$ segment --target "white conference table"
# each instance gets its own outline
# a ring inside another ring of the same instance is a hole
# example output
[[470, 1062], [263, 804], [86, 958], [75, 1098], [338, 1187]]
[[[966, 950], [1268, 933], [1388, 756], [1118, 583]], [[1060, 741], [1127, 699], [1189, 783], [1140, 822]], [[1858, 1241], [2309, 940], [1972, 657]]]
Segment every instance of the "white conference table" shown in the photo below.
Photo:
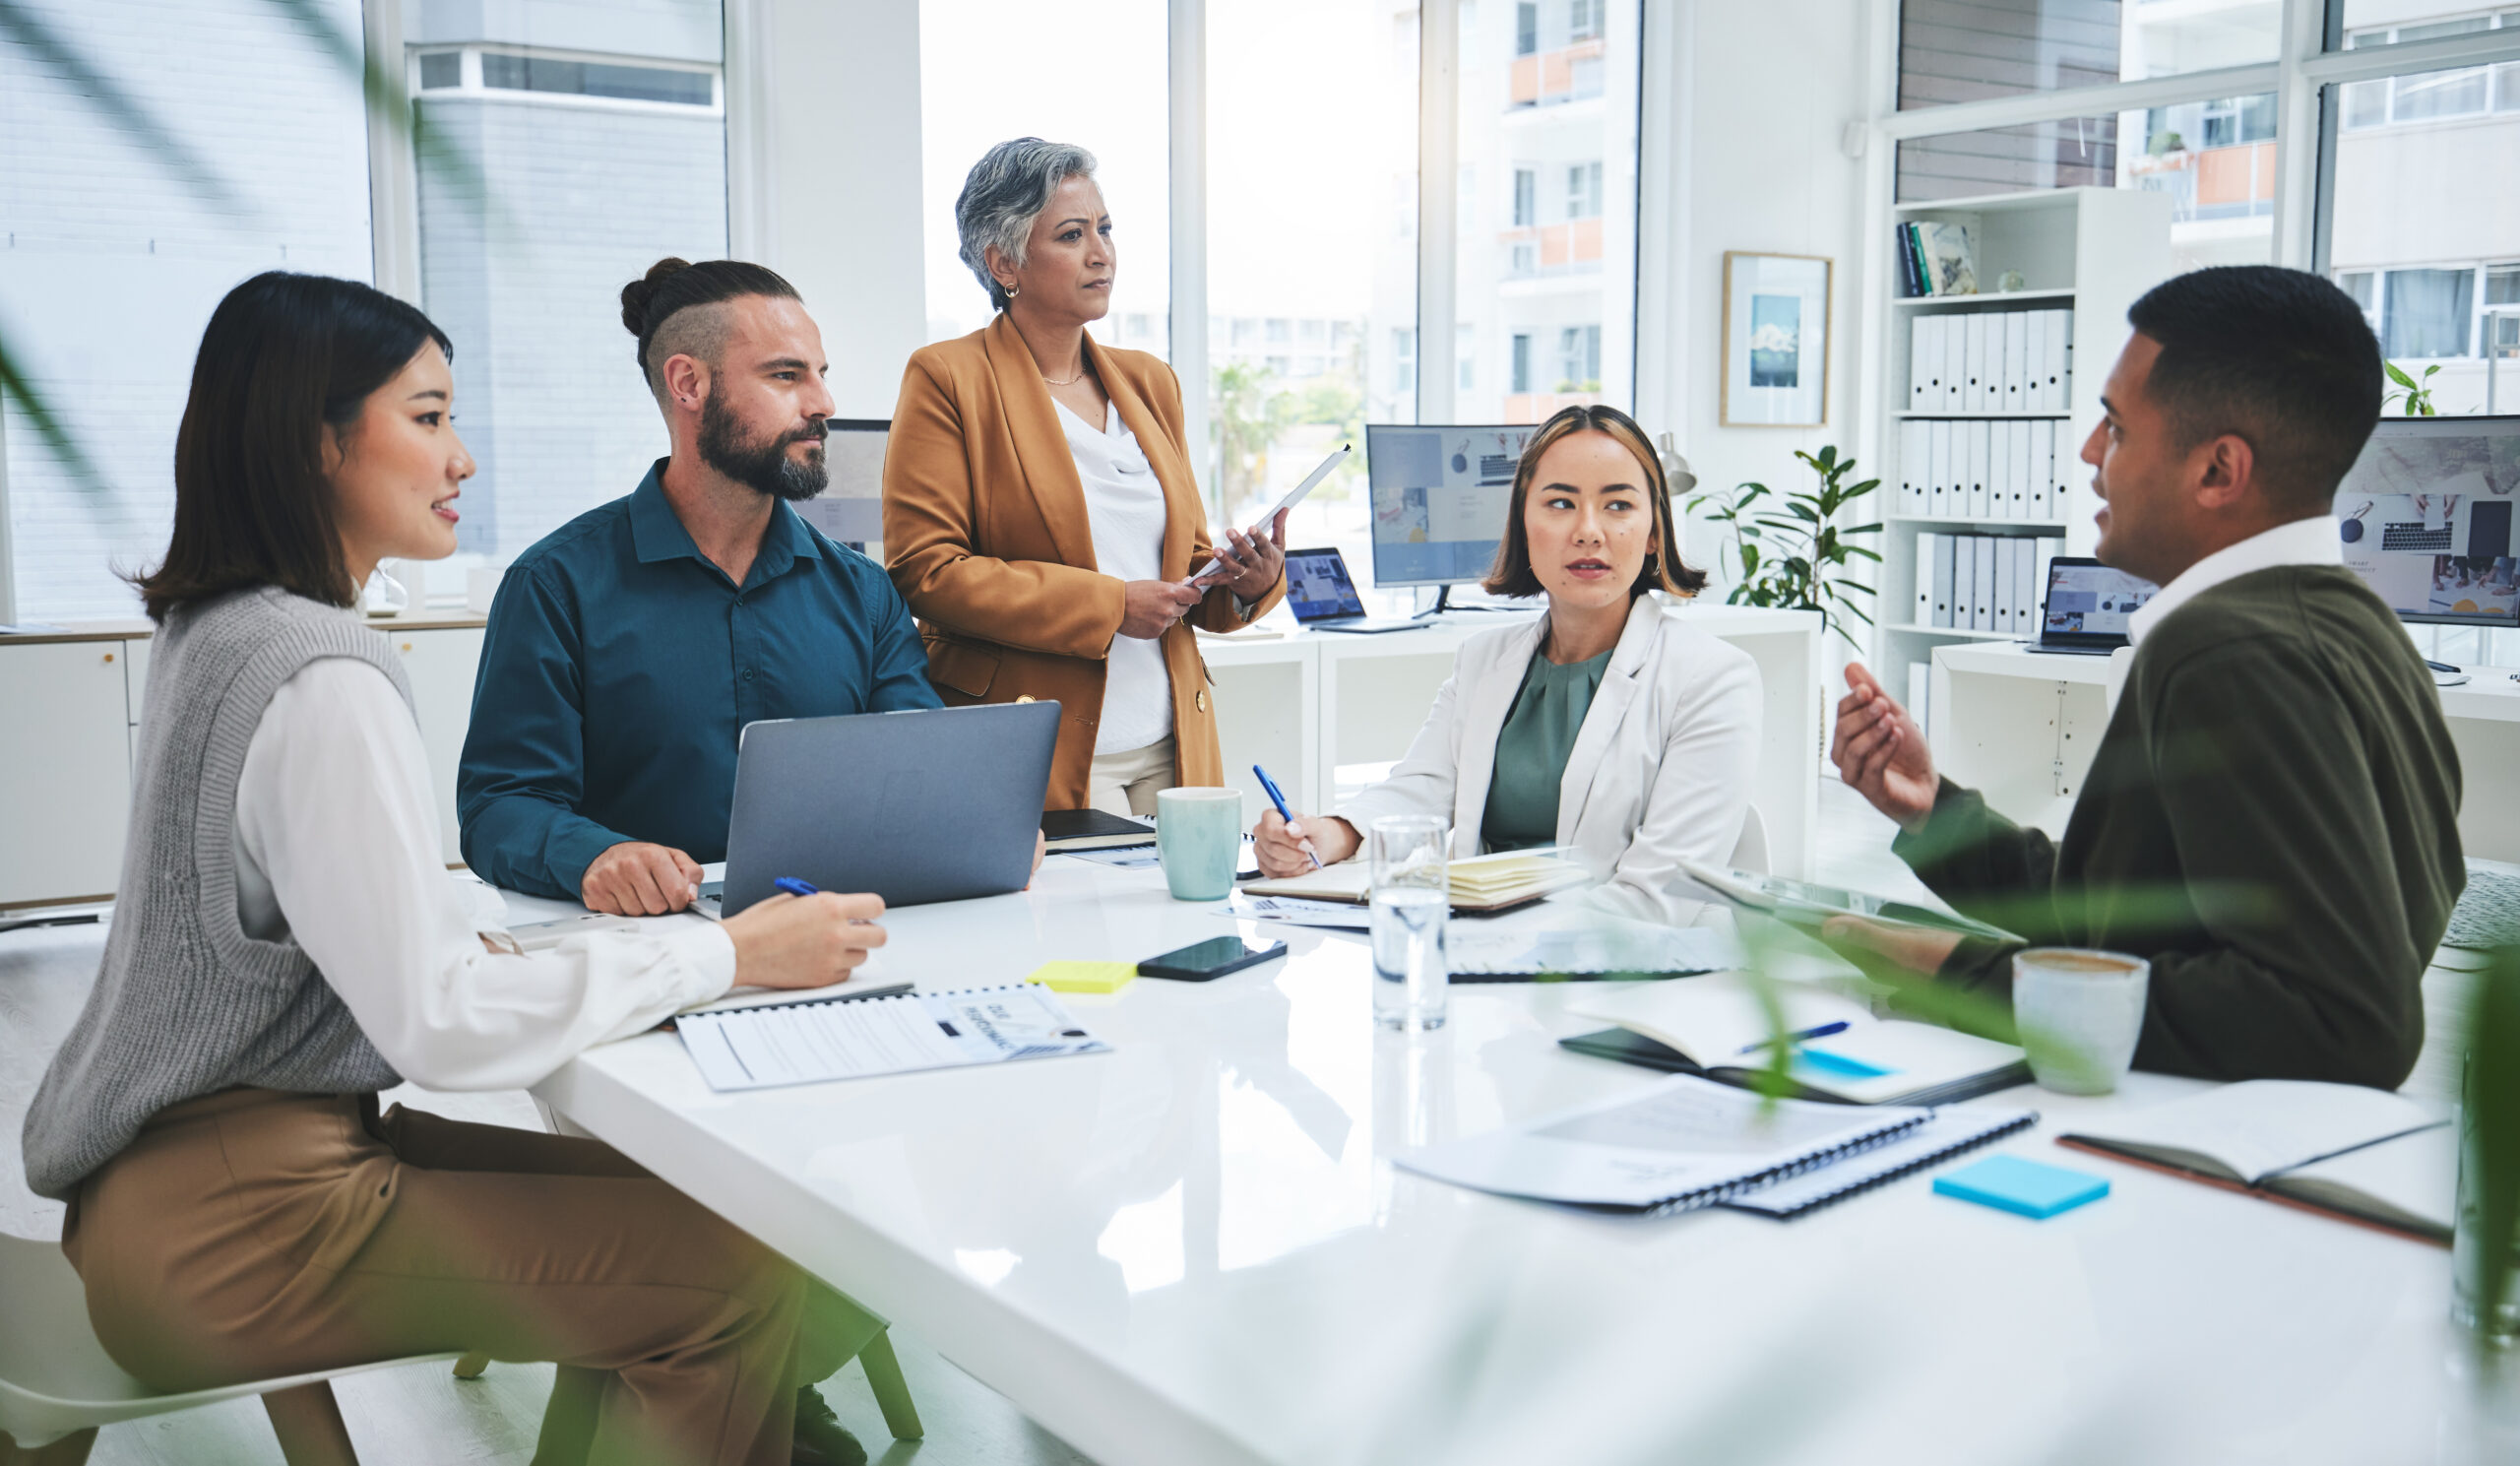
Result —
[[[2377, 1463], [2441, 1459], [2463, 1409], [2444, 1250], [2052, 1146], [2060, 1125], [2194, 1091], [2196, 1082], [2137, 1073], [2114, 1098], [2077, 1101], [2025, 1087], [1978, 1104], [2036, 1107], [2047, 1119], [1994, 1148], [2106, 1175], [2110, 1197], [2042, 1223], [1938, 1196], [1917, 1175], [1792, 1224], [1716, 1211], [1650, 1220], [1580, 1213], [1475, 1193], [1394, 1170], [1393, 1153], [1656, 1081], [1649, 1072], [1563, 1052], [1554, 1038], [1598, 1026], [1563, 1011], [1582, 985], [1455, 987], [1447, 1028], [1413, 1040], [1372, 1027], [1367, 948], [1354, 936], [1278, 927], [1290, 957], [1199, 986], [1140, 980], [1119, 995], [1067, 999], [1112, 1053], [721, 1096], [705, 1087], [675, 1037], [658, 1032], [591, 1051], [536, 1088], [543, 1102], [946, 1355], [1104, 1466], [1211, 1463], [1516, 1462], [2216, 1463]], [[1235, 927], [1213, 908], [1170, 901], [1158, 874], [1052, 857], [1028, 893], [892, 912], [877, 970], [935, 988], [1015, 981], [1047, 959], [1137, 959]], [[511, 895], [519, 922], [563, 909]]]

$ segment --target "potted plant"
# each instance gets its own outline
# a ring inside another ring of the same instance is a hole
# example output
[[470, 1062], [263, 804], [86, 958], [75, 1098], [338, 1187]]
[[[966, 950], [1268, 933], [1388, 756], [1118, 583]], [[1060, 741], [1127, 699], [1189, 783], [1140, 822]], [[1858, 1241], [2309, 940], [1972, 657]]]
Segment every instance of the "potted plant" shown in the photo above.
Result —
[[1726, 604], [1814, 611], [1855, 649], [1863, 650], [1845, 620], [1850, 616], [1869, 626], [1873, 620], [1857, 600], [1874, 595], [1873, 588], [1849, 575], [1853, 557], [1881, 561], [1874, 549], [1851, 542], [1853, 537], [1877, 534], [1883, 526], [1877, 522], [1843, 528], [1835, 523], [1840, 511], [1879, 486], [1877, 478], [1849, 484], [1857, 461], [1839, 455], [1834, 446], [1823, 446], [1816, 455], [1796, 449], [1795, 456], [1818, 475], [1816, 487], [1774, 493], [1763, 483], [1745, 481], [1729, 492], [1694, 495], [1686, 503], [1689, 513], [1712, 504], [1710, 518], [1728, 527], [1732, 537], [1731, 558], [1737, 572]]

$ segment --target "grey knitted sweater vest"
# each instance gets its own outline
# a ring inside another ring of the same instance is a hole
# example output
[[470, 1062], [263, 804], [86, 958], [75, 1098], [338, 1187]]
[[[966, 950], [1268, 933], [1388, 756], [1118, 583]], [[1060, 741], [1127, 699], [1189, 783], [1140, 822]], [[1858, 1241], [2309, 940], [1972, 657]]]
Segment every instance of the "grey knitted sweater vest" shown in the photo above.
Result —
[[297, 944], [251, 939], [240, 927], [234, 851], [237, 785], [250, 740], [278, 688], [306, 664], [329, 656], [360, 659], [383, 670], [410, 704], [410, 684], [385, 639], [343, 610], [267, 587], [228, 594], [170, 613], [155, 642], [145, 699], [128, 839], [104, 959], [91, 997], [42, 1079], [25, 1121], [24, 1146], [29, 1183], [37, 1194], [67, 1200], [83, 1179], [124, 1148], [157, 1111], [236, 1085], [304, 1093], [365, 1093], [396, 1085], [400, 1079]]

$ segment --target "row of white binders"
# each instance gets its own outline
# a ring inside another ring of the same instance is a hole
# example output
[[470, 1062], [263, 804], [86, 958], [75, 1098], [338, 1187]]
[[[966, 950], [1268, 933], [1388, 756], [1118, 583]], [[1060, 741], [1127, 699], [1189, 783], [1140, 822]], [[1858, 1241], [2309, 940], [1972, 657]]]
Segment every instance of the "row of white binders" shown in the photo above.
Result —
[[1904, 516], [1983, 520], [2054, 521], [2066, 516], [2069, 485], [2076, 476], [2079, 457], [2067, 423], [2051, 419], [2002, 421], [1911, 419], [1900, 422], [1900, 454], [1896, 512]]
[[1911, 323], [1910, 409], [1914, 413], [1967, 414], [2070, 413], [2073, 312], [2067, 308], [2025, 311], [1919, 314]]
[[1998, 537], [1926, 533], [1917, 536], [1915, 625], [2033, 637], [2039, 629], [2049, 561], [2063, 548], [2061, 538]]

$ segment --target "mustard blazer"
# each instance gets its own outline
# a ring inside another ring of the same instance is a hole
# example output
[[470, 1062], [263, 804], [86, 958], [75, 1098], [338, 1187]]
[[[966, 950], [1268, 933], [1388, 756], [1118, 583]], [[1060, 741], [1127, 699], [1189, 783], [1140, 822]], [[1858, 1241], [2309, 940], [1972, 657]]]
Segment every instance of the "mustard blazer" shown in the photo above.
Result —
[[[1060, 702], [1063, 714], [1044, 807], [1086, 807], [1109, 647], [1125, 614], [1122, 582], [1097, 571], [1084, 491], [1054, 404], [1025, 343], [1002, 314], [979, 333], [922, 348], [909, 361], [891, 428], [883, 473], [883, 542], [894, 583], [920, 623], [932, 683], [947, 706], [1040, 700]], [[1153, 354], [1105, 348], [1087, 337], [1084, 351], [1116, 411], [1148, 458], [1169, 507], [1161, 559], [1164, 577], [1178, 580], [1215, 557], [1183, 435], [1180, 384], [1168, 365]], [[1160, 639], [1172, 689], [1178, 783], [1189, 786], [1224, 784], [1211, 686], [1192, 626], [1229, 631], [1247, 622], [1229, 590], [1219, 585]], [[1255, 618], [1283, 599], [1284, 577], [1250, 612]]]

